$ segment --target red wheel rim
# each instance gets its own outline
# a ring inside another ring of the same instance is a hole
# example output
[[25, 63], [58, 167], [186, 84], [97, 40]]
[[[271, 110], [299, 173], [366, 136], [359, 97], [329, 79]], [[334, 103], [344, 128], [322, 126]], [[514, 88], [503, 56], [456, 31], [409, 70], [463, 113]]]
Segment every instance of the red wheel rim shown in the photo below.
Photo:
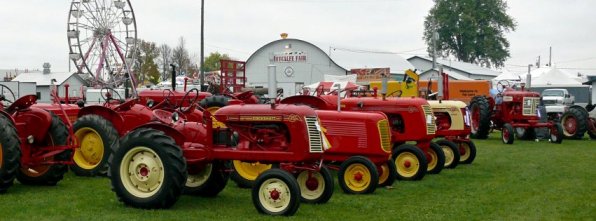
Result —
[[508, 129], [504, 128], [503, 131], [503, 140], [507, 142], [508, 140], [509, 142], [510, 136], [510, 131]]
[[479, 108], [476, 104], [472, 109], [472, 123], [471, 127], [472, 131], [478, 131], [480, 117]]
[[568, 134], [572, 135], [576, 133], [577, 127], [577, 120], [575, 117], [571, 116], [567, 116], [563, 121], [563, 124], [565, 128], [565, 130]]

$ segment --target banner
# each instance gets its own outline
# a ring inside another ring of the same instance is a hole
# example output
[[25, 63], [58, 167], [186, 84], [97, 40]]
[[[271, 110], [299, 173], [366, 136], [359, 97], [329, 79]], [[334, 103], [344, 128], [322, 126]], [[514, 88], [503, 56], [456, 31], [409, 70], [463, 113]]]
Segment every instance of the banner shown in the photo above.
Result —
[[273, 56], [273, 62], [276, 63], [291, 63], [302, 62], [306, 62], [308, 57], [306, 52], [300, 52], [292, 52], [274, 53]]
[[383, 77], [390, 77], [390, 68], [372, 68], [368, 69], [351, 69], [351, 73], [357, 75], [357, 81], [360, 82], [381, 81]]

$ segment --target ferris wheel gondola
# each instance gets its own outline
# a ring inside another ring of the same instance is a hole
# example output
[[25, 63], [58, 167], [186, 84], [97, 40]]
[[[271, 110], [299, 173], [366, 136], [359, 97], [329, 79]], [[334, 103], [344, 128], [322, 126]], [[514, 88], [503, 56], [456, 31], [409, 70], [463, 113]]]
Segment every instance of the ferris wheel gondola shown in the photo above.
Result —
[[84, 74], [92, 85], [105, 85], [115, 87], [121, 84], [125, 73], [131, 73], [135, 66], [137, 37], [137, 32], [136, 19], [131, 4], [129, 0], [72, 0], [70, 8], [67, 26], [67, 37], [70, 51], [69, 56], [79, 73]]

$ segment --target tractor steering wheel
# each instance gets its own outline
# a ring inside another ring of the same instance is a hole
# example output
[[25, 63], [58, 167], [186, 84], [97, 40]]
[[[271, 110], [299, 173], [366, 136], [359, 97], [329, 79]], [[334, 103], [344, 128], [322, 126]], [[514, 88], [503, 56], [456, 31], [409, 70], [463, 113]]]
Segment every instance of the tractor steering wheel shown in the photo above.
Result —
[[[4, 103], [0, 104], [1, 105], [8, 106], [13, 103], [16, 99], [16, 97], [12, 90], [8, 87], [4, 85], [0, 84], [1, 91], [0, 94], [0, 102], [6, 102], [7, 104], [8, 105], [4, 105]], [[5, 88], [12, 96], [12, 100], [7, 99], [5, 95]]]
[[[179, 111], [185, 113], [192, 109], [199, 97], [199, 92], [197, 88], [193, 88], [188, 91], [185, 94], [178, 105]], [[189, 99], [189, 106], [185, 108], [183, 107], [184, 101], [187, 99]], [[190, 97], [190, 93], [194, 91], [195, 93], [195, 95], [193, 99], [191, 101]]]
[[403, 93], [402, 90], [396, 90], [386, 96], [388, 97], [393, 96], [391, 95], [396, 94], [396, 97], [401, 97], [402, 93]]
[[[113, 94], [119, 95], [118, 96], [118, 100], [122, 100], [122, 96], [114, 89], [110, 87], [106, 86], [105, 86], [100, 89], [100, 95], [104, 101], [108, 102], [114, 98], [112, 98]], [[111, 91], [114, 93], [109, 93]], [[106, 92], [104, 95], [104, 91]]]
[[507, 80], [500, 80], [499, 82], [498, 80], [497, 86], [497, 90], [499, 94], [503, 93], [506, 88], [511, 87], [511, 83]]

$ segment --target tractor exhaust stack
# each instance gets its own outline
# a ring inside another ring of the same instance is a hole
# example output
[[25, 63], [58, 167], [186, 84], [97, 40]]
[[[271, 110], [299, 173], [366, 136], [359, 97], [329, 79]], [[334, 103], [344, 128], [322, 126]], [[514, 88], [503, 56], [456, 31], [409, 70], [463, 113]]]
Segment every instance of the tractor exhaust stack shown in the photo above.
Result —
[[277, 94], [277, 90], [276, 71], [276, 66], [274, 65], [268, 65], [268, 96], [270, 100], [271, 108], [274, 109], [275, 109], [275, 105]]
[[170, 64], [170, 65], [172, 69], [172, 74], [171, 78], [172, 82], [172, 91], [175, 91], [176, 89], [176, 68], [174, 64]]

